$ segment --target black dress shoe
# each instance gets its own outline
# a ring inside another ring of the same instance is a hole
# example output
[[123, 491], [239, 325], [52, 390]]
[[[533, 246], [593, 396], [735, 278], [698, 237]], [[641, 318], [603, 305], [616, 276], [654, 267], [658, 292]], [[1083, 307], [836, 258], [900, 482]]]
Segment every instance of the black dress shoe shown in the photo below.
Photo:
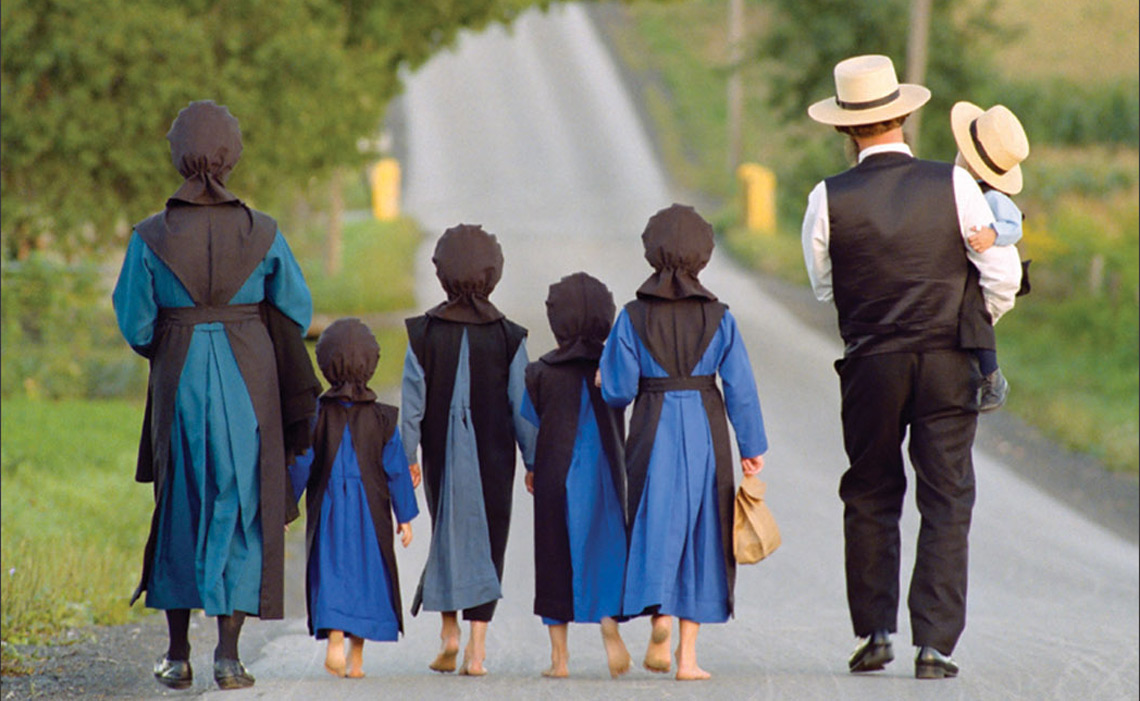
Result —
[[192, 686], [193, 680], [192, 669], [189, 660], [172, 660], [164, 655], [155, 662], [153, 673], [158, 682], [172, 689], [185, 689]]
[[957, 677], [959, 666], [948, 656], [944, 655], [934, 648], [929, 646], [920, 646], [915, 661], [915, 676], [919, 679], [936, 679]]
[[214, 666], [214, 678], [219, 687], [224, 690], [247, 688], [254, 685], [255, 679], [238, 659], [215, 659]]
[[885, 665], [894, 659], [889, 631], [880, 630], [874, 632], [862, 642], [851, 655], [848, 662], [850, 671], [855, 673], [875, 671], [883, 669]]

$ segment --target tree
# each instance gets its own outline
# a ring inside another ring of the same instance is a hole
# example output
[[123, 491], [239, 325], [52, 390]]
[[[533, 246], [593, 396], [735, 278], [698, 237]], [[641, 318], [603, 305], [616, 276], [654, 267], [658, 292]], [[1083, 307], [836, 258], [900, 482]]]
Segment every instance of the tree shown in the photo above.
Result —
[[[840, 60], [854, 55], [874, 53], [890, 56], [902, 81], [908, 73], [906, 57], [911, 0], [880, 0], [876, 2], [851, 2], [847, 0], [771, 0], [780, 12], [772, 30], [757, 45], [756, 58], [771, 66], [773, 79], [770, 104], [789, 122], [806, 120], [806, 108], [815, 101], [834, 94], [833, 68]], [[954, 102], [981, 94], [994, 78], [988, 41], [999, 29], [990, 18], [996, 0], [973, 0], [965, 3], [935, 0], [931, 4], [929, 52], [925, 84], [932, 92], [932, 99], [923, 109], [930, 127], [924, 132], [923, 156], [951, 160], [955, 152], [948, 124], [949, 112]], [[820, 172], [828, 172], [828, 164]]]
[[0, 177], [3, 201], [0, 226], [4, 258], [17, 257], [36, 247], [50, 247], [71, 258], [122, 245], [128, 226], [156, 210], [179, 183], [164, 136], [178, 111], [191, 100], [209, 98], [228, 106], [241, 122], [245, 152], [229, 183], [253, 205], [268, 208], [279, 205], [337, 167], [360, 165], [359, 139], [374, 135], [390, 99], [400, 91], [399, 70], [418, 66], [438, 50], [453, 43], [461, 29], [509, 21], [530, 5], [547, 5], [547, 0], [193, 0], [175, 4], [158, 0], [6, 0], [0, 7], [0, 115], [3, 126]]

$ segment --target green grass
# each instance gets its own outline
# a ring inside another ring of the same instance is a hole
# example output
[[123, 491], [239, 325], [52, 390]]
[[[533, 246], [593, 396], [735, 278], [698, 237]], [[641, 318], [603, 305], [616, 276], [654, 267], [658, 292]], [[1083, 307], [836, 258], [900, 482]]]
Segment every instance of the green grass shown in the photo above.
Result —
[[121, 400], [78, 400], [40, 401], [23, 398], [4, 398], [0, 421], [3, 438], [0, 461], [3, 488], [0, 494], [2, 606], [2, 639], [7, 643], [42, 642], [66, 628], [79, 625], [122, 623], [144, 611], [140, 603], [131, 608], [126, 604], [137, 583], [153, 502], [151, 486], [135, 483], [133, 477], [143, 407], [140, 403]]

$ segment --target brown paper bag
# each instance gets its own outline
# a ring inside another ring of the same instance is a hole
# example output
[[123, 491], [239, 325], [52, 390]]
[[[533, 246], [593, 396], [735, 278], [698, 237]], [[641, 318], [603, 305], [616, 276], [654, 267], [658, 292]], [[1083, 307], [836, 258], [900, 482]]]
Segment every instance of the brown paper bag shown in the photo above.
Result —
[[781, 536], [777, 525], [763, 498], [766, 488], [766, 484], [754, 475], [743, 479], [738, 489], [735, 500], [733, 536], [734, 554], [738, 564], [752, 564], [764, 559], [777, 549], [781, 543]]

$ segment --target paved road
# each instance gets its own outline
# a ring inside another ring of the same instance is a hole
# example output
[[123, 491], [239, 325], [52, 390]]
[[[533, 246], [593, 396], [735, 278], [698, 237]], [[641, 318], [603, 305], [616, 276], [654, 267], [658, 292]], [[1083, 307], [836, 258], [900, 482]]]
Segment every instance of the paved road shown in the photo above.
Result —
[[[772, 446], [764, 476], [769, 484], [769, 501], [783, 529], [784, 546], [771, 560], [739, 570], [736, 619], [723, 626], [704, 626], [700, 640], [701, 664], [715, 676], [707, 683], [683, 684], [636, 669], [620, 681], [609, 680], [595, 627], [571, 627], [571, 680], [540, 680], [548, 655], [546, 631], [530, 612], [533, 592], [532, 508], [519, 479], [502, 602], [488, 638], [490, 676], [479, 680], [435, 675], [425, 668], [437, 644], [438, 618], [428, 614], [408, 620], [407, 637], [399, 643], [366, 647], [366, 680], [335, 680], [322, 672], [323, 646], [306, 637], [303, 618], [250, 626], [242, 647], [259, 684], [218, 698], [263, 698], [548, 699], [1125, 699], [1138, 697], [1138, 549], [1030, 485], [1003, 459], [977, 451], [978, 497], [973, 533], [969, 624], [955, 655], [964, 671], [956, 681], [914, 681], [905, 611], [900, 615], [896, 662], [884, 673], [855, 678], [844, 671], [852, 640], [844, 599], [839, 476], [846, 463], [840, 440], [837, 381], [830, 364], [841, 351], [836, 339], [804, 324], [718, 252], [702, 280], [731, 305], [749, 344]], [[458, 222], [479, 223], [499, 237], [507, 257], [504, 277], [493, 298], [508, 316], [530, 327], [532, 358], [553, 345], [544, 316], [545, 287], [563, 275], [583, 268], [607, 282], [621, 304], [648, 273], [638, 238], [648, 216], [675, 200], [608, 56], [581, 7], [557, 7], [548, 14], [528, 13], [509, 33], [499, 28], [464, 37], [457, 51], [440, 55], [411, 77], [402, 103], [407, 209], [435, 235]], [[406, 601], [426, 557], [429, 525], [426, 515], [415, 521], [416, 542], [399, 556]], [[424, 307], [440, 299], [427, 246], [421, 254], [419, 298]], [[290, 559], [290, 615], [302, 616], [298, 554]], [[645, 621], [624, 625], [626, 640], [638, 660], [648, 635]], [[903, 531], [910, 558], [917, 526], [912, 502]]]

